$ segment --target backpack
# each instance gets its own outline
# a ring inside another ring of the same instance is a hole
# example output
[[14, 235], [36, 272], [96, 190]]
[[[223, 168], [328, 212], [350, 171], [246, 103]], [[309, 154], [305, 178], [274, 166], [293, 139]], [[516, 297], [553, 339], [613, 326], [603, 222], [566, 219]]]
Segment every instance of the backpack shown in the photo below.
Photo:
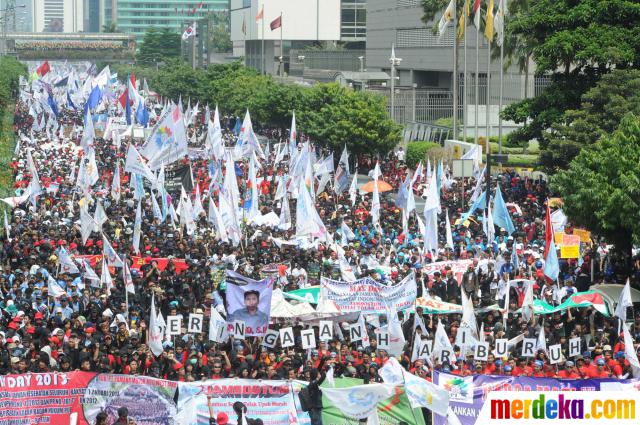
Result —
[[298, 394], [299, 399], [301, 408], [302, 411], [307, 412], [311, 410], [311, 397], [310, 392], [308, 387], [303, 387]]

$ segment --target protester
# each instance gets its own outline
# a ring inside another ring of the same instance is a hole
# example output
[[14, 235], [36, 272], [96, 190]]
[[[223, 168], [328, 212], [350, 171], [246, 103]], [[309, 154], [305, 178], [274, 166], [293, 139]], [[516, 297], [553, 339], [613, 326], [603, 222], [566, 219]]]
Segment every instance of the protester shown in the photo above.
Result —
[[[435, 370], [465, 376], [477, 374], [569, 378], [622, 378], [632, 376], [627, 349], [616, 317], [608, 317], [598, 305], [561, 307], [575, 295], [607, 277], [611, 254], [606, 244], [592, 247], [583, 242], [579, 259], [559, 259], [557, 279], [549, 280], [545, 216], [550, 192], [545, 180], [523, 177], [508, 168], [491, 177], [492, 197], [499, 186], [514, 229], [510, 232], [502, 222], [489, 230], [483, 223], [483, 206], [467, 215], [477, 178], [453, 179], [445, 163], [421, 166], [422, 172], [407, 169], [402, 148], [388, 158], [347, 155], [351, 170], [345, 186], [338, 181], [333, 161], [327, 173], [318, 164], [331, 153], [301, 134], [295, 141], [279, 129], [257, 128], [264, 159], [258, 152], [213, 160], [215, 148], [227, 153], [254, 143], [238, 135], [246, 127], [238, 117], [220, 115], [221, 145], [212, 144], [209, 126], [215, 113], [199, 105], [144, 102], [151, 128], [171, 113], [186, 121], [187, 154], [151, 172], [154, 181], [126, 171], [130, 144], [145, 153], [146, 142], [128, 130], [120, 97], [135, 98], [133, 90], [118, 84], [108, 88], [92, 114], [109, 116], [110, 122], [93, 121], [95, 136], [86, 141], [87, 117], [77, 109], [90, 94], [36, 82], [24, 86], [15, 114], [16, 137], [21, 141], [10, 166], [15, 180], [4, 240], [1, 254], [0, 374], [75, 370], [149, 376], [185, 382], [227, 378], [268, 379], [300, 379], [309, 381], [312, 424], [321, 424], [322, 399], [320, 387], [330, 366], [336, 377], [353, 377], [376, 383], [389, 354], [378, 347], [376, 328], [399, 319], [405, 344], [400, 351], [400, 364], [415, 375], [431, 380]], [[364, 315], [369, 344], [352, 340], [348, 324], [337, 323], [334, 337], [311, 350], [302, 349], [299, 333], [305, 326], [294, 319], [275, 319], [257, 308], [263, 296], [259, 291], [244, 291], [244, 308], [228, 312], [229, 271], [260, 282], [263, 278], [280, 291], [311, 290], [323, 279], [372, 278], [388, 288], [413, 275], [420, 299], [443, 308], [418, 307], [415, 313]], [[182, 316], [184, 325], [191, 314], [203, 315], [206, 333], [213, 310], [231, 322], [240, 321], [255, 329], [265, 322], [272, 331], [294, 326], [295, 345], [266, 347], [258, 337], [214, 339], [207, 333], [160, 338], [161, 353], [151, 351], [151, 300], [164, 318]], [[440, 214], [436, 214], [436, 247], [428, 251], [421, 210], [405, 217], [396, 193], [404, 183], [417, 199], [427, 192], [430, 184], [438, 184]], [[379, 222], [373, 212], [376, 194], [349, 188], [354, 175], [365, 176], [378, 163], [393, 191], [379, 194]], [[498, 339], [514, 340], [505, 354], [478, 361], [458, 339], [466, 326], [494, 352]], [[440, 325], [453, 351], [451, 359], [428, 355], [416, 358], [416, 343], [437, 335]], [[556, 311], [525, 318], [529, 291]], [[230, 208], [224, 206], [231, 187], [238, 191], [237, 228], [227, 225]], [[296, 159], [305, 154], [317, 166], [301, 173], [309, 181], [295, 182]], [[542, 332], [545, 346], [523, 358], [523, 338], [539, 338]], [[562, 359], [552, 365], [548, 347], [561, 345]], [[473, 306], [473, 324], [463, 312], [464, 299]], [[635, 337], [640, 334], [639, 314], [629, 332]], [[580, 356], [570, 351], [571, 340], [580, 340]], [[314, 237], [300, 238], [300, 227], [310, 227]], [[57, 120], [47, 98], [59, 103]], [[117, 423], [127, 423], [127, 410], [123, 407]], [[310, 209], [297, 208], [308, 196]], [[598, 353], [591, 364], [584, 363], [592, 353]], [[42, 188], [33, 196], [35, 180]], [[229, 421], [218, 413], [217, 423]], [[452, 225], [446, 229], [446, 214]]]

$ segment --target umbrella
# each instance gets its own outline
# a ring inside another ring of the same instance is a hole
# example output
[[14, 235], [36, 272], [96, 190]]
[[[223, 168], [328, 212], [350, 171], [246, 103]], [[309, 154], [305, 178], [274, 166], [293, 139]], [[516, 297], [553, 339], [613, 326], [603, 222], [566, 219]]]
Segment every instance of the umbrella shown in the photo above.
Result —
[[[393, 190], [392, 186], [386, 182], [381, 180], [378, 180], [377, 186], [380, 193], [384, 192], [391, 191]], [[362, 192], [369, 193], [373, 192], [375, 180], [371, 180], [362, 187], [361, 190]]]

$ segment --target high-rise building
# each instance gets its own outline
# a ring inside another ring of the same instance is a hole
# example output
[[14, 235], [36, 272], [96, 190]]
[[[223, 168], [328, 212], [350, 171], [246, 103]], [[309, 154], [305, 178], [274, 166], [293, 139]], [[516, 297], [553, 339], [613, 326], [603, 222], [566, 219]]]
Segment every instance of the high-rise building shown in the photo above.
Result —
[[[231, 0], [231, 38], [234, 56], [245, 56], [245, 64], [268, 73], [277, 73], [287, 69], [287, 58], [291, 49], [315, 42], [336, 42], [341, 40], [341, 0]], [[279, 63], [281, 55], [283, 61], [282, 70]], [[263, 18], [256, 21], [261, 11]], [[276, 25], [279, 17], [280, 25]], [[270, 29], [273, 22], [274, 30]]]
[[100, 6], [101, 0], [84, 0], [84, 32], [96, 33], [101, 31], [101, 13], [102, 9]]
[[[181, 33], [195, 20], [204, 18], [208, 12], [229, 11], [229, 0], [205, 0], [201, 1], [191, 0], [118, 0], [116, 5], [115, 20], [118, 30], [126, 33], [134, 34], [140, 41], [146, 30], [152, 27], [160, 29], [165, 28]], [[105, 0], [106, 4], [110, 0]]]
[[33, 31], [38, 32], [82, 32], [84, 29], [84, 0], [33, 0], [32, 5], [32, 13]]

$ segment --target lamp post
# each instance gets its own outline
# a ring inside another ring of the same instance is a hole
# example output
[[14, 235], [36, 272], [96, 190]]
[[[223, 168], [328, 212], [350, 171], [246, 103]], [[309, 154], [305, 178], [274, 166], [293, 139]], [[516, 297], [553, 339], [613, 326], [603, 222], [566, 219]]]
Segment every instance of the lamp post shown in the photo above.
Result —
[[391, 93], [390, 97], [391, 107], [390, 116], [393, 121], [395, 118], [395, 68], [400, 65], [402, 59], [396, 57], [395, 52], [395, 46], [396, 45], [392, 44], [392, 52], [389, 61], [391, 65]]
[[304, 79], [305, 63], [305, 56], [303, 55], [298, 55], [298, 61], [302, 63], [302, 79], [304, 83]]

